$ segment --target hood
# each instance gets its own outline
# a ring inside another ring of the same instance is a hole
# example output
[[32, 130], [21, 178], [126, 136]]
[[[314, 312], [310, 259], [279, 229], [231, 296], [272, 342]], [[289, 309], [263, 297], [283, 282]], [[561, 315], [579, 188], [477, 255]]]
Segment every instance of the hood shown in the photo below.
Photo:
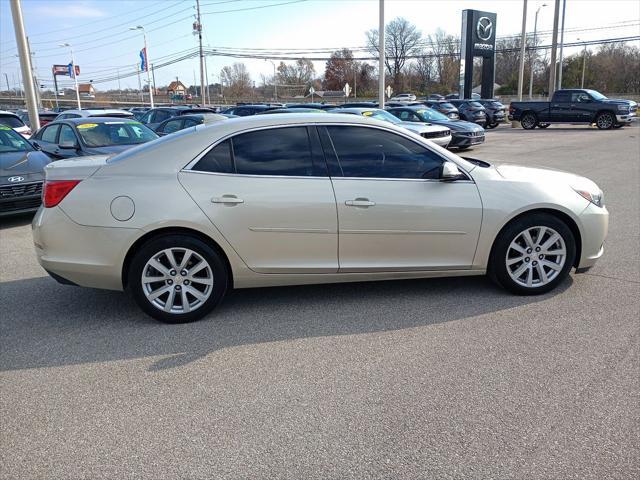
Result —
[[575, 188], [581, 188], [591, 191], [596, 191], [600, 189], [594, 182], [586, 178], [572, 173], [556, 170], [539, 167], [529, 167], [511, 164], [499, 164], [494, 166], [498, 173], [504, 178], [508, 180], [519, 181], [561, 184], [564, 186], [569, 185]]
[[41, 174], [45, 166], [52, 161], [47, 155], [40, 151], [31, 151], [29, 152], [6, 152], [0, 154], [0, 177], [21, 176], [29, 174]]
[[430, 123], [406, 122], [400, 122], [398, 125], [403, 127], [411, 131], [415, 132], [419, 134], [423, 133], [427, 133], [440, 132], [448, 128], [438, 125], [434, 125]]
[[637, 104], [635, 101], [622, 99], [607, 99], [602, 101], [603, 103], [610, 104], [621, 105], [636, 106]]
[[479, 125], [475, 123], [457, 119], [451, 119], [449, 120], [441, 120], [431, 121], [431, 123], [438, 125], [444, 126], [448, 128], [453, 131], [465, 132], [469, 132], [484, 131], [484, 129]]

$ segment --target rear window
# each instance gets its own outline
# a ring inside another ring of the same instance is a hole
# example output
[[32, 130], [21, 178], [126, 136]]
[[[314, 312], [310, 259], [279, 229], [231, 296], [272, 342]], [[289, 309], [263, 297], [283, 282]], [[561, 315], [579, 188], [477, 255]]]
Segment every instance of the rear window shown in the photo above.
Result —
[[24, 123], [18, 117], [11, 115], [0, 115], [0, 125], [5, 125], [11, 128], [16, 128], [23, 127]]

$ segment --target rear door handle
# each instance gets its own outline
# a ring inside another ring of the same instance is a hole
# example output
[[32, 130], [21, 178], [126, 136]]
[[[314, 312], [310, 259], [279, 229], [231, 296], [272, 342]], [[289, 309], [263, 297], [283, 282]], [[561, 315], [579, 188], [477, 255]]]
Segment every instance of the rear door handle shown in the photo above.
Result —
[[347, 200], [345, 203], [346, 206], [363, 207], [369, 207], [377, 205], [375, 204], [377, 203], [373, 202], [366, 198], [357, 198], [354, 200]]
[[213, 197], [211, 200], [212, 203], [229, 204], [240, 204], [244, 203], [244, 200], [236, 197], [235, 195], [224, 195], [221, 197]]

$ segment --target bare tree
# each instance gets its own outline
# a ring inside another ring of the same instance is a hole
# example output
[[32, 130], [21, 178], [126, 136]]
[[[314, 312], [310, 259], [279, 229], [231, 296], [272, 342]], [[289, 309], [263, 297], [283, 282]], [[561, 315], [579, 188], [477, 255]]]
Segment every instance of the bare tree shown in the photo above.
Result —
[[252, 86], [251, 78], [246, 66], [244, 63], [234, 63], [234, 65], [222, 67], [220, 74], [221, 80], [224, 84], [225, 90], [229, 96], [235, 96], [237, 97], [250, 94]]
[[[402, 75], [405, 71], [405, 67], [408, 60], [419, 53], [421, 48], [420, 43], [422, 38], [419, 30], [406, 19], [401, 17], [397, 17], [385, 26], [385, 63], [388, 74], [392, 77], [394, 85], [394, 90], [397, 92], [401, 91], [403, 86]], [[379, 33], [377, 29], [373, 29], [366, 32], [368, 48], [372, 54], [379, 54]]]
[[315, 69], [313, 64], [310, 60], [302, 58], [290, 65], [281, 62], [277, 68], [277, 76], [278, 84], [285, 85], [302, 85], [307, 86], [311, 85], [315, 76]]

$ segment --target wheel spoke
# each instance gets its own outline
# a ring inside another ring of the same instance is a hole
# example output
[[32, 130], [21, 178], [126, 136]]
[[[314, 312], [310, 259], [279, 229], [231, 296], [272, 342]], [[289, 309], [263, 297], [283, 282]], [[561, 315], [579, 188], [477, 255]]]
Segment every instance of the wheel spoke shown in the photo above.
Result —
[[191, 250], [186, 250], [181, 262], [178, 268], [180, 271], [184, 269], [188, 263], [193, 253]]
[[162, 252], [166, 255], [166, 256], [170, 264], [170, 265], [173, 269], [177, 269], [178, 267], [177, 262], [176, 260], [172, 249], [167, 249]]
[[155, 300], [157, 298], [167, 292], [171, 291], [174, 288], [171, 286], [164, 286], [147, 295], [147, 298], [151, 301]]
[[526, 249], [514, 242], [512, 242], [511, 246], [510, 244], [510, 249], [516, 250], [518, 252], [523, 255], [526, 255]]
[[544, 269], [544, 266], [540, 263], [538, 263], [536, 267], [539, 275], [540, 280], [543, 284], [548, 282], [548, 277]]
[[148, 266], [149, 265], [166, 276], [169, 276], [169, 269], [168, 269], [161, 263], [156, 259], [158, 258], [153, 258], [148, 262]]
[[561, 238], [559, 234], [555, 233], [542, 245], [541, 246], [541, 250], [545, 251], [549, 249], [552, 246]]
[[522, 265], [513, 272], [512, 271], [512, 276], [517, 279], [519, 279], [529, 266], [529, 264], [525, 263], [522, 264]]
[[532, 287], [533, 283], [533, 268], [530, 266], [529, 265], [527, 276], [527, 285], [528, 287]]
[[194, 283], [205, 285], [213, 285], [213, 279], [206, 277], [196, 277], [188, 276], [187, 279]]
[[516, 263], [520, 262], [524, 260], [524, 256], [519, 256], [521, 257], [512, 258], [507, 260], [507, 265], [510, 266]]
[[186, 288], [181, 291], [181, 296], [183, 312], [186, 313], [190, 312], [191, 308], [190, 309], [190, 304], [187, 298], [187, 292]]
[[190, 293], [192, 295], [197, 299], [204, 302], [207, 298], [208, 296], [204, 294], [198, 290], [190, 286], [185, 286], [186, 291]]
[[544, 266], [546, 266], [554, 270], [554, 271], [558, 271], [561, 270], [561, 265], [545, 260], [540, 260], [540, 264]]
[[174, 305], [175, 297], [176, 292], [174, 288], [171, 288], [168, 298], [164, 306], [164, 310], [167, 312], [171, 311]]
[[546, 233], [547, 229], [548, 228], [543, 226], [541, 227], [540, 227], [537, 238], [535, 244], [537, 246], [539, 246]]
[[528, 248], [533, 248], [535, 244], [534, 243], [529, 231], [530, 230], [527, 230], [523, 232], [522, 235]]
[[566, 255], [566, 249], [564, 248], [560, 248], [556, 250], [544, 250], [540, 252], [542, 254], [546, 256], [553, 256]]
[[187, 271], [189, 277], [191, 277], [202, 270], [208, 267], [208, 265], [205, 261], [201, 261], [190, 269]]
[[165, 280], [169, 278], [169, 276], [165, 274], [160, 275], [162, 276], [154, 276], [144, 275], [142, 278], [143, 283], [147, 283], [145, 284], [151, 283], [160, 282]]

